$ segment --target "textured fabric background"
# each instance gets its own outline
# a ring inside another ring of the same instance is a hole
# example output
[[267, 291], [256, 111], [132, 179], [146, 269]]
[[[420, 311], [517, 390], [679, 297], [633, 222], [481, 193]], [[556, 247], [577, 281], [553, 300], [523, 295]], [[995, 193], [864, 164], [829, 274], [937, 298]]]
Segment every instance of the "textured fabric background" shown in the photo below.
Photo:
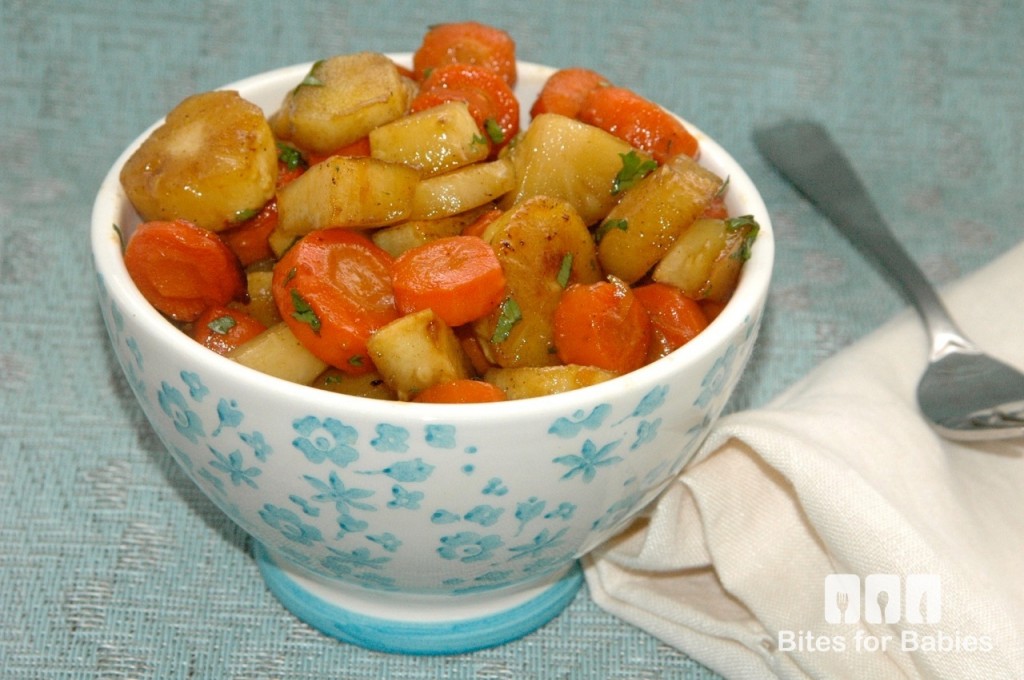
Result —
[[750, 141], [753, 127], [795, 114], [823, 119], [843, 144], [894, 227], [932, 278], [941, 283], [956, 278], [1021, 240], [1024, 209], [1024, 6], [1017, 0], [844, 0], [581, 2], [312, 2], [0, 0], [0, 670], [4, 678], [597, 678], [620, 679], [716, 677], [683, 655], [598, 609], [583, 590], [562, 616], [518, 643], [453, 658], [412, 658], [372, 653], [328, 640], [293, 618], [267, 592], [248, 553], [248, 541], [187, 481], [151, 433], [111, 358], [95, 300], [87, 236], [91, 203], [100, 180], [126, 143], [185, 96], [273, 67], [355, 50], [412, 51], [429, 23], [472, 18], [505, 27], [517, 39], [520, 58], [563, 66], [583, 64], [656, 99], [718, 139], [750, 171], [773, 215], [778, 241], [777, 272], [761, 343], [730, 408], [758, 405], [904, 306], [894, 289], [758, 158]]

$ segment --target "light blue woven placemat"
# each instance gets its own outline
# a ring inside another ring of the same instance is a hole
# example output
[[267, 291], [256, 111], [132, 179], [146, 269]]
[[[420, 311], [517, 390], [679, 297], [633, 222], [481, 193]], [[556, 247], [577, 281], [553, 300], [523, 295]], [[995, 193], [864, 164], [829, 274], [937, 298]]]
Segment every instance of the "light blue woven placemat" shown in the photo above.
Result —
[[585, 64], [660, 101], [718, 139], [747, 168], [769, 204], [779, 241], [777, 275], [762, 340], [731, 408], [760, 405], [824, 358], [875, 327], [904, 304], [890, 287], [755, 155], [749, 136], [754, 126], [793, 114], [822, 118], [848, 150], [893, 226], [934, 280], [947, 282], [980, 265], [1023, 237], [1024, 115], [1024, 10], [1018, 0], [702, 2], [320, 2], [130, 1], [0, 0], [0, 467], [0, 666], [4, 678], [684, 678], [717, 677], [684, 655], [603, 612], [582, 592], [563, 615], [526, 639], [498, 648], [456, 657], [414, 658], [372, 653], [325, 639], [285, 612], [266, 590], [249, 556], [247, 540], [178, 471], [145, 424], [109, 353], [94, 297], [87, 234], [91, 202], [101, 178], [125, 144], [184, 96], [274, 67], [356, 50], [412, 51], [428, 24], [470, 17], [504, 27], [517, 38], [520, 58], [562, 66]]

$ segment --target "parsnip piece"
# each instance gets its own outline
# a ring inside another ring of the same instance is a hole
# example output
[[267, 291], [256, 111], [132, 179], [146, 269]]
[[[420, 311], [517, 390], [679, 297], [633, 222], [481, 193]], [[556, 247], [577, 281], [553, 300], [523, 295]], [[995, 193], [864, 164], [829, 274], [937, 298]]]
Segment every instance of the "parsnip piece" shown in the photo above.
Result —
[[618, 374], [592, 366], [565, 365], [561, 366], [500, 368], [489, 369], [484, 376], [484, 380], [504, 390], [508, 399], [520, 399], [536, 397], [565, 392], [595, 384], [614, 378]]
[[240, 309], [255, 318], [268, 328], [282, 321], [271, 292], [272, 271], [268, 270], [246, 272], [248, 301], [244, 303], [231, 303], [231, 306]]
[[599, 238], [598, 257], [604, 270], [628, 283], [633, 283], [645, 275], [666, 253], [679, 235], [703, 213], [723, 184], [723, 180], [688, 156], [680, 155], [652, 172], [623, 194], [619, 203], [611, 210], [598, 229]]
[[507, 208], [527, 198], [542, 195], [563, 199], [573, 206], [585, 224], [593, 224], [603, 218], [619, 198], [612, 193], [614, 179], [622, 168], [621, 154], [625, 154], [632, 150], [629, 144], [600, 129], [557, 114], [542, 114], [533, 119], [526, 131], [515, 143], [508, 155], [515, 167], [516, 187], [502, 200], [501, 207]]
[[742, 217], [728, 220], [712, 219], [699, 219], [683, 232], [669, 251], [653, 271], [652, 279], [677, 286], [690, 298], [724, 302], [730, 298], [736, 287], [744, 262], [748, 258], [751, 244], [756, 237], [759, 227], [753, 219]]
[[457, 338], [451, 328], [429, 308], [399, 318], [378, 330], [367, 343], [368, 353], [383, 379], [397, 394], [400, 400], [409, 400], [418, 392], [436, 383], [471, 377], [469, 362]]
[[433, 219], [450, 216], [492, 203], [514, 187], [515, 177], [511, 161], [503, 158], [490, 162], [473, 164], [447, 173], [422, 180], [415, 188], [410, 219]]
[[353, 375], [333, 367], [328, 369], [314, 380], [310, 386], [327, 391], [361, 397], [384, 400], [394, 400], [398, 397], [377, 372], [373, 372], [357, 375]]
[[404, 164], [417, 169], [422, 177], [429, 177], [484, 160], [488, 156], [489, 146], [471, 114], [466, 103], [461, 101], [453, 101], [403, 117], [369, 132], [369, 138], [372, 157], [387, 162]]
[[[483, 237], [494, 249], [506, 276], [508, 298], [498, 309], [474, 323], [474, 332], [487, 359], [498, 366], [544, 366], [558, 364], [558, 356], [553, 350], [553, 314], [565, 285], [578, 282], [593, 283], [601, 278], [593, 240], [587, 228], [573, 207], [565, 201], [545, 196], [539, 196], [523, 201], [504, 213], [485, 230]], [[509, 317], [510, 299], [519, 311], [516, 320]], [[560, 277], [564, 266], [566, 276]]]
[[306, 78], [286, 95], [280, 108], [271, 118], [271, 126], [276, 136], [294, 143], [301, 148], [323, 154], [332, 152], [364, 137], [373, 129], [401, 117], [406, 113], [411, 96], [410, 89], [395, 64], [385, 55], [371, 51], [327, 58], [314, 64]]
[[189, 96], [168, 113], [164, 123], [151, 134], [126, 162], [120, 174], [120, 181], [130, 201], [144, 221], [185, 219], [207, 229], [218, 231], [231, 226], [251, 211], [260, 209], [274, 194], [277, 175], [277, 151], [271, 130], [260, 108], [242, 98], [235, 91], [215, 91]]
[[484, 205], [479, 208], [448, 217], [433, 219], [418, 219], [410, 220], [376, 230], [371, 235], [373, 242], [395, 258], [407, 250], [438, 238], [458, 235], [485, 212], [494, 208], [490, 205]]
[[251, 340], [240, 346], [230, 353], [228, 357], [239, 363], [269, 375], [300, 384], [311, 384], [328, 366], [306, 349], [292, 333], [285, 323], [281, 322], [271, 327]]
[[303, 234], [327, 227], [369, 228], [396, 223], [409, 217], [416, 185], [419, 181], [419, 174], [409, 167], [368, 158], [333, 156], [313, 166], [278, 192], [279, 229], [284, 234]]

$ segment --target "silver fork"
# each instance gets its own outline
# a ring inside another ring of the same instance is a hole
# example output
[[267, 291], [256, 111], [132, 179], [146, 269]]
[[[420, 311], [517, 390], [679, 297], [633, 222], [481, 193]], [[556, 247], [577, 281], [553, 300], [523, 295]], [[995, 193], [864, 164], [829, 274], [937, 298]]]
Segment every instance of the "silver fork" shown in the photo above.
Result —
[[929, 364], [918, 385], [917, 398], [921, 411], [940, 435], [952, 440], [990, 440], [1024, 436], [1024, 374], [980, 351], [958, 328], [943, 305], [936, 291], [892, 234], [848, 160], [821, 125], [811, 121], [789, 121], [755, 132], [754, 140], [761, 153], [798, 189], [853, 243], [875, 259], [900, 286], [921, 317], [930, 335]]

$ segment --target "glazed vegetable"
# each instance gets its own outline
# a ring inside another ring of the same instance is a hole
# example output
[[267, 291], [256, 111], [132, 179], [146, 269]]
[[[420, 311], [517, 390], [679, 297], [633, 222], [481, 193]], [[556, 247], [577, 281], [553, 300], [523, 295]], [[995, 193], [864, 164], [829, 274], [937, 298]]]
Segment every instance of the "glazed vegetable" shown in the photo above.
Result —
[[297, 242], [274, 266], [273, 296], [284, 321], [304, 346], [325, 363], [353, 374], [369, 372], [374, 369], [367, 357], [367, 343], [375, 332], [398, 317], [391, 282], [392, 258], [359, 232], [337, 228], [316, 231]]
[[244, 274], [236, 256], [216, 234], [184, 220], [145, 222], [137, 228], [127, 243], [124, 257], [127, 270], [145, 298], [161, 312], [176, 321], [194, 321], [210, 306], [223, 305], [244, 295], [246, 291]]
[[216, 91], [194, 95], [185, 99], [168, 114], [164, 123], [150, 135], [125, 163], [120, 174], [121, 183], [131, 203], [144, 221], [185, 219], [206, 229], [217, 231], [227, 228], [259, 210], [273, 197], [277, 178], [277, 151], [271, 130], [261, 110], [232, 91]]
[[579, 67], [558, 70], [548, 78], [530, 110], [531, 117], [535, 118], [544, 113], [553, 113], [572, 118], [577, 118], [583, 105], [591, 91], [600, 87], [607, 87], [611, 84], [605, 77], [594, 71]]
[[515, 42], [510, 35], [501, 29], [476, 22], [456, 22], [432, 26], [425, 34], [421, 45], [413, 55], [413, 68], [416, 79], [422, 81], [436, 68], [449, 64], [467, 64], [485, 67], [498, 74], [510, 87], [515, 85], [517, 79]]
[[[750, 217], [731, 217], [726, 208], [728, 181], [697, 163], [699, 143], [676, 118], [634, 92], [614, 85], [597, 72], [577, 67], [555, 71], [532, 104], [530, 125], [520, 132], [514, 44], [505, 32], [470, 21], [429, 28], [409, 70], [374, 52], [335, 56], [314, 63], [268, 119], [233, 93], [210, 93], [185, 100], [124, 168], [121, 181], [137, 210], [171, 217], [142, 223], [126, 245], [125, 262], [144, 297], [199, 342], [254, 370], [328, 391], [369, 398], [454, 403], [536, 397], [601, 383], [664, 356], [697, 336], [731, 298], [759, 227]], [[185, 202], [170, 190], [194, 180], [208, 191]], [[202, 225], [179, 219], [182, 215], [203, 215]], [[232, 139], [220, 118], [239, 127]], [[226, 180], [222, 188], [211, 189], [214, 176]]]
[[470, 379], [459, 379], [450, 381], [438, 383], [427, 388], [420, 392], [414, 397], [413, 401], [425, 403], [478, 403], [504, 401], [507, 397], [503, 390], [495, 385], [480, 380]]
[[695, 156], [698, 150], [698, 142], [676, 118], [654, 103], [628, 89], [616, 87], [599, 87], [591, 90], [584, 101], [578, 116], [579, 120], [614, 134], [636, 148], [649, 152], [661, 164], [680, 154]]
[[621, 374], [637, 369], [646, 363], [651, 335], [651, 322], [645, 309], [625, 282], [610, 276], [609, 280], [587, 285], [572, 284], [560, 298], [553, 317], [554, 340], [558, 355], [563, 363], [593, 366]]
[[504, 271], [493, 249], [479, 237], [460, 235], [433, 240], [405, 252], [395, 261], [392, 270], [392, 281], [396, 303], [400, 313], [407, 314], [430, 308], [449, 326], [459, 326], [475, 320], [489, 313], [499, 305], [504, 297], [506, 281]]

